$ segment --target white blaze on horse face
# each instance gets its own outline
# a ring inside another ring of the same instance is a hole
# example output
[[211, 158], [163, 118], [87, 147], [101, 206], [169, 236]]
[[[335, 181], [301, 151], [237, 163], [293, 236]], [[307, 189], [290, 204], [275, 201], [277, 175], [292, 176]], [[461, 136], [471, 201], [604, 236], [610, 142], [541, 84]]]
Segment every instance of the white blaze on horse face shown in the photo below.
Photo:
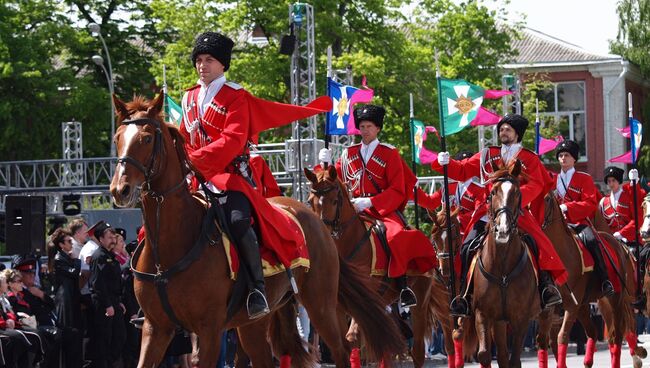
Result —
[[447, 232], [445, 229], [443, 232], [442, 230], [441, 236], [441, 240], [443, 244], [443, 248], [444, 248], [444, 244], [446, 243], [447, 236]]
[[[501, 212], [496, 220], [497, 226], [497, 233], [496, 240], [500, 243], [504, 243], [508, 241], [509, 237], [509, 226], [507, 214], [506, 212]], [[512, 183], [507, 181], [502, 183], [500, 187], [502, 195], [501, 197], [502, 201], [499, 207], [506, 208], [507, 206], [508, 200], [512, 187]]]
[[[124, 132], [123, 137], [124, 143], [122, 147], [122, 151], [120, 153], [120, 157], [125, 157], [130, 146], [134, 138], [139, 132], [139, 127], [135, 124], [128, 124], [126, 129]], [[119, 176], [124, 175], [124, 171], [127, 163], [123, 162], [119, 167]]]

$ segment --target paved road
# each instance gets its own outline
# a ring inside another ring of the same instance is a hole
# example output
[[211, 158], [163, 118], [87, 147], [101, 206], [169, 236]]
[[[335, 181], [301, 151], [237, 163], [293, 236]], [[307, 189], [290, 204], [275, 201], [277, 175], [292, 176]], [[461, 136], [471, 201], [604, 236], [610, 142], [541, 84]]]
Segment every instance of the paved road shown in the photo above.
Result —
[[[597, 351], [594, 357], [594, 368], [606, 368], [610, 367], [610, 360], [608, 346], [604, 341], [597, 344]], [[584, 356], [577, 356], [575, 352], [576, 348], [575, 344], [570, 344], [567, 359], [567, 367], [583, 367], [582, 363]], [[527, 368], [538, 368], [536, 352], [524, 353], [522, 360], [522, 367]], [[626, 346], [624, 346], [621, 361], [621, 368], [629, 368], [633, 367], [632, 363], [632, 359]], [[426, 361], [425, 367], [447, 367], [447, 363], [446, 359], [432, 359]], [[643, 346], [650, 352], [650, 335], [640, 335], [639, 340], [643, 342]], [[403, 362], [396, 364], [399, 367], [413, 367], [410, 362]], [[650, 356], [643, 361], [643, 367], [650, 367]], [[556, 367], [554, 358], [551, 356], [549, 359], [549, 367]], [[469, 368], [480, 367], [475, 363], [467, 364], [464, 366]], [[497, 367], [496, 361], [493, 360], [493, 367]]]

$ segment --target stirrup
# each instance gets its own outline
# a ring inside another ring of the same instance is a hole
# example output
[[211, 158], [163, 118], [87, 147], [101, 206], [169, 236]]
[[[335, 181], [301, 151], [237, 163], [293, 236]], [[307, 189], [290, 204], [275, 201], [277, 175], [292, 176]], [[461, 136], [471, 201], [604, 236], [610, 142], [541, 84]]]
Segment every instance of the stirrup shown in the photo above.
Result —
[[546, 309], [551, 307], [562, 303], [562, 298], [558, 288], [554, 284], [550, 284], [545, 286], [541, 293], [542, 303], [542, 309]]
[[613, 285], [610, 280], [606, 280], [602, 283], [601, 288], [604, 297], [608, 297], [614, 295], [615, 292], [614, 289]]
[[412, 307], [417, 305], [417, 299], [413, 291], [408, 287], [404, 287], [400, 292], [400, 304], [402, 308]]
[[455, 317], [463, 317], [463, 318], [471, 316], [469, 301], [461, 295], [457, 295], [451, 302], [449, 307], [450, 309], [450, 314]]
[[[257, 289], [253, 289], [248, 295], [246, 303], [247, 309], [249, 319], [256, 319], [264, 316], [270, 312], [267, 301], [265, 295], [261, 291]], [[261, 298], [261, 300], [256, 300], [257, 303], [251, 305], [251, 298]]]

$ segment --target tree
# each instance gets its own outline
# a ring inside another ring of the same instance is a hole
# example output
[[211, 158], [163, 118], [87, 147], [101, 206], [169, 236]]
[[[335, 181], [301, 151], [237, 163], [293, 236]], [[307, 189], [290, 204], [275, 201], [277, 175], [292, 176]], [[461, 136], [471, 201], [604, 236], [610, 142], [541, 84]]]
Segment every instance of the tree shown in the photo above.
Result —
[[[619, 27], [617, 39], [610, 43], [610, 49], [613, 54], [618, 54], [638, 66], [645, 77], [650, 77], [650, 54], [647, 52], [650, 47], [650, 0], [622, 0], [618, 2], [617, 10], [619, 18]], [[648, 129], [644, 129], [643, 136], [643, 141], [646, 145], [642, 145], [639, 155], [638, 163], [639, 171], [647, 176], [650, 172], [650, 150], [647, 143], [650, 139], [650, 133]], [[647, 117], [650, 116], [650, 100], [646, 100], [645, 105], [642, 106], [643, 116]]]

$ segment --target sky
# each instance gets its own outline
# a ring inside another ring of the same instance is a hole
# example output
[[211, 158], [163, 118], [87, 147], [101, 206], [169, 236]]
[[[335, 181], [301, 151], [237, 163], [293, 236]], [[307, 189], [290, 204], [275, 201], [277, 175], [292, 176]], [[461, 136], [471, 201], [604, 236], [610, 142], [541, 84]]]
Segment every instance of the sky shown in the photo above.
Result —
[[[507, 7], [510, 19], [521, 19], [521, 14], [526, 14], [526, 23], [528, 27], [576, 45], [586, 50], [599, 54], [609, 54], [609, 40], [613, 40], [617, 37], [618, 25], [618, 17], [616, 11], [616, 0], [512, 0]], [[484, 4], [490, 7], [493, 1], [485, 0]]]

